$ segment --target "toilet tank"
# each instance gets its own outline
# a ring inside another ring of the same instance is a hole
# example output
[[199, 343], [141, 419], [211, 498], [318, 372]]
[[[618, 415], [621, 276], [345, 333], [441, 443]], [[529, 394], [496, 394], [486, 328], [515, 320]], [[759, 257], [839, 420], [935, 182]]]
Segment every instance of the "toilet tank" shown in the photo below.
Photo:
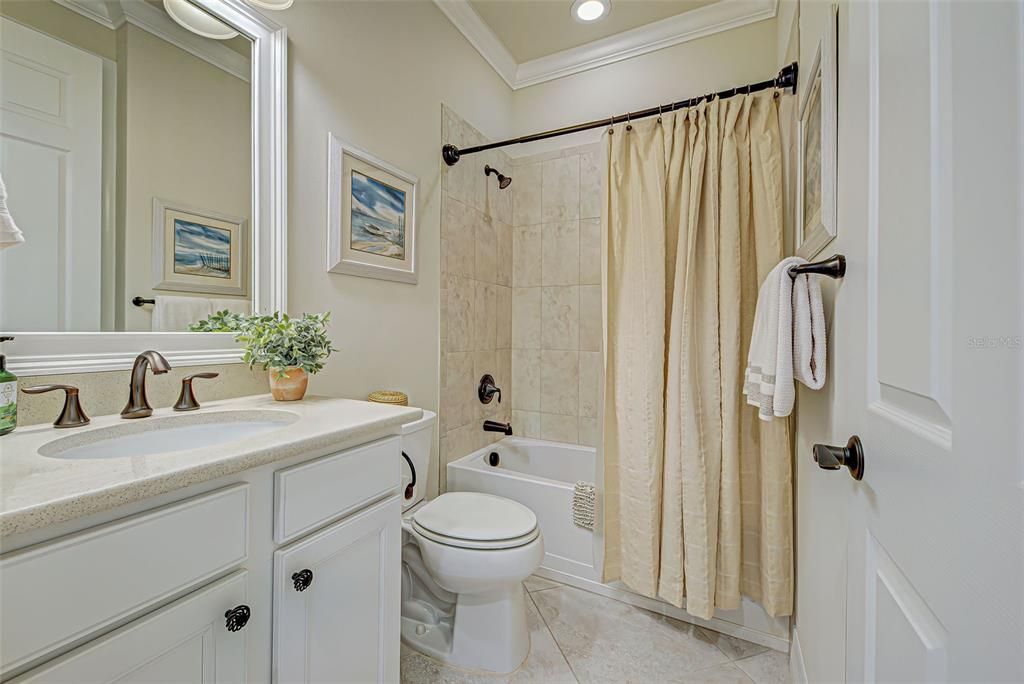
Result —
[[[436, 413], [424, 409], [422, 419], [403, 425], [402, 432], [402, 452], [407, 455], [412, 465], [402, 458], [402, 476], [403, 510], [407, 509], [424, 499], [427, 484]], [[415, 484], [410, 488], [413, 478], [412, 468], [415, 468]]]

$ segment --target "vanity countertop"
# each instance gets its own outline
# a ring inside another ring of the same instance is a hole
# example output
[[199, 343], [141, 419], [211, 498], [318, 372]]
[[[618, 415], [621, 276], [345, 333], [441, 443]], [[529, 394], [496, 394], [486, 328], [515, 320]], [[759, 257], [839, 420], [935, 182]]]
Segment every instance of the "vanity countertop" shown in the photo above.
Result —
[[[390, 435], [400, 435], [402, 425], [422, 417], [421, 409], [343, 399], [309, 396], [298, 402], [275, 402], [268, 394], [204, 403], [200, 410], [183, 414], [167, 408], [154, 410], [152, 417], [127, 421], [116, 415], [94, 418], [87, 427], [59, 431], [49, 424], [21, 428], [0, 438], [0, 538], [59, 523], [306, 453], [351, 447]], [[67, 458], [49, 454], [56, 439], [66, 446], [98, 441], [90, 433], [107, 428], [109, 432], [137, 433], [146, 429], [145, 423], [161, 417], [188, 417], [188, 424], [224, 423], [226, 411], [237, 417], [267, 417], [269, 411], [280, 412], [282, 428], [216, 445], [139, 456]]]

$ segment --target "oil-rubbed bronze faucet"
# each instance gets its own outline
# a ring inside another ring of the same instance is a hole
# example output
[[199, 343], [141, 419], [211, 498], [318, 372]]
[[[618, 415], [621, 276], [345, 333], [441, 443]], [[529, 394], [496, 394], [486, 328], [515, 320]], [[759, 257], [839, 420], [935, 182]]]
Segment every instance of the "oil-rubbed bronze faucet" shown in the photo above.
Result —
[[161, 354], [152, 350], [147, 350], [137, 356], [133, 365], [131, 376], [129, 401], [121, 413], [122, 418], [130, 419], [146, 417], [151, 415], [153, 410], [148, 402], [145, 385], [147, 367], [151, 368], [153, 374], [163, 374], [170, 370], [171, 366]]

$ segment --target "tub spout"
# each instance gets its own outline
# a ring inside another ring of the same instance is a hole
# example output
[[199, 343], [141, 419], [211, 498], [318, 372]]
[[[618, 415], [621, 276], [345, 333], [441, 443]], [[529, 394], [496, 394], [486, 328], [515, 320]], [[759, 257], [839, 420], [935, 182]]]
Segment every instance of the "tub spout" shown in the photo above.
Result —
[[511, 423], [506, 423], [490, 420], [485, 420], [483, 424], [483, 430], [489, 432], [500, 432], [510, 436], [513, 434]]

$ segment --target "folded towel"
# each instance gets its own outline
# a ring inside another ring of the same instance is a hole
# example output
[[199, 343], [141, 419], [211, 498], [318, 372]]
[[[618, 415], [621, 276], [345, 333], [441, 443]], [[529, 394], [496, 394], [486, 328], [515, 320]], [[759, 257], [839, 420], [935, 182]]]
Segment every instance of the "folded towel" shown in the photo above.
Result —
[[252, 305], [251, 300], [239, 298], [211, 298], [210, 301], [211, 308], [214, 313], [219, 311], [228, 310], [234, 313], [248, 314], [252, 313]]
[[593, 530], [594, 526], [595, 512], [596, 491], [595, 484], [586, 482], [580, 481], [575, 484], [572, 505], [572, 518], [573, 524], [584, 529]]
[[23, 234], [18, 228], [7, 206], [7, 191], [1, 175], [0, 178], [0, 249], [4, 249], [25, 241]]
[[213, 313], [212, 299], [201, 297], [165, 296], [156, 296], [151, 323], [151, 329], [155, 332], [179, 332], [188, 331], [188, 326], [193, 323], [206, 318]]
[[743, 390], [749, 404], [759, 407], [759, 416], [763, 421], [791, 414], [795, 399], [794, 379], [813, 389], [821, 389], [825, 380], [826, 336], [820, 284], [816, 277], [807, 275], [789, 276], [789, 268], [808, 262], [800, 257], [789, 257], [781, 261], [768, 275], [759, 292]]

